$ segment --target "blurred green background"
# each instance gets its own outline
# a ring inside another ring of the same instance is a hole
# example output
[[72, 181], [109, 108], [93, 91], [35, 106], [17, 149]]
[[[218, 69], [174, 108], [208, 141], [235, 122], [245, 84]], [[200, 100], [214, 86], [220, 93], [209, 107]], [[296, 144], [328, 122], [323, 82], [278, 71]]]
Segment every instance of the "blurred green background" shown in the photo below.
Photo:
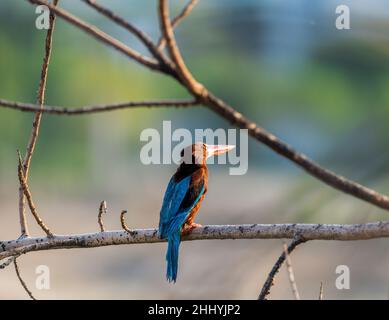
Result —
[[[177, 40], [189, 67], [200, 81], [247, 116], [320, 163], [339, 173], [385, 193], [389, 193], [388, 119], [389, 115], [389, 4], [384, 0], [323, 1], [317, 0], [271, 1], [267, 0], [202, 0], [192, 14], [176, 29]], [[157, 225], [160, 205], [165, 186], [176, 166], [144, 166], [139, 159], [141, 131], [146, 128], [162, 129], [162, 120], [171, 120], [174, 128], [230, 128], [225, 121], [204, 108], [182, 109], [140, 109], [77, 117], [44, 116], [37, 148], [33, 158], [30, 184], [42, 216], [55, 233], [97, 232], [96, 211], [100, 200], [107, 199], [110, 212], [105, 220], [109, 228], [119, 228], [118, 215], [121, 209], [128, 209], [130, 227], [152, 227]], [[181, 268], [177, 285], [168, 285], [164, 279], [164, 258], [165, 244], [37, 253], [23, 258], [22, 269], [38, 298], [254, 298], [282, 247], [280, 241], [256, 241], [186, 242], [181, 249]], [[243, 176], [228, 176], [228, 169], [222, 166], [211, 166], [209, 193], [197, 221], [204, 224], [301, 222], [306, 223], [356, 223], [388, 219], [388, 213], [326, 187], [255, 141], [249, 140], [249, 172]], [[59, 19], [54, 33], [54, 47], [49, 73], [46, 101], [48, 105], [77, 106], [134, 100], [187, 97], [187, 93], [169, 78], [151, 72]], [[302, 246], [293, 257], [297, 281], [303, 298], [317, 298], [321, 280], [325, 285], [326, 298], [368, 298], [387, 299], [389, 295], [389, 256], [387, 240], [376, 240], [361, 243], [313, 242]], [[33, 103], [36, 98], [46, 33], [35, 28], [36, 11], [26, 0], [1, 0], [0, 8], [0, 98]], [[34, 115], [0, 108], [0, 240], [18, 237], [17, 204], [16, 149], [25, 150]], [[156, 0], [100, 0], [100, 2], [147, 31], [156, 41], [159, 37]], [[129, 34], [92, 10], [79, 0], [61, 0], [61, 6], [146, 54], [146, 50]], [[0, 298], [25, 298], [10, 268], [0, 273], [2, 288]], [[49, 264], [52, 274], [52, 290], [38, 292], [34, 287], [35, 267], [40, 264]], [[351, 271], [351, 290], [335, 289], [335, 269], [338, 264], [347, 264]], [[351, 9], [351, 30], [336, 30], [335, 7], [346, 3]], [[273, 298], [293, 298], [286, 277], [283, 273], [271, 292]], [[173, 10], [176, 14], [186, 2], [174, 0]], [[30, 220], [32, 232], [40, 232]]]

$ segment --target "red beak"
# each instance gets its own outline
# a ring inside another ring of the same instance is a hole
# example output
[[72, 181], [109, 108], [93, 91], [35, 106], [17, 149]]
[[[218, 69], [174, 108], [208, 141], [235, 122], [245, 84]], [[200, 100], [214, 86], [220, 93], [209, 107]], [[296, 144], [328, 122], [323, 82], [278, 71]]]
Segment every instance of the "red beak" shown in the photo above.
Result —
[[208, 158], [212, 156], [223, 154], [235, 148], [235, 146], [233, 145], [206, 145], [207, 155], [206, 157]]

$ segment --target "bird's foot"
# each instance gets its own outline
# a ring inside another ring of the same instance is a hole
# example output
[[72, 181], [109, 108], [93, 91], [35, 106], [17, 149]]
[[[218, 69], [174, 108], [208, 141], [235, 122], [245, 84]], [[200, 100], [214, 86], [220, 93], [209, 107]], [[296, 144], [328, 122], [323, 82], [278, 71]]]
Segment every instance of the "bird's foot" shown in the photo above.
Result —
[[193, 223], [189, 225], [184, 225], [182, 232], [183, 236], [184, 235], [191, 233], [195, 228], [202, 227], [202, 225], [201, 224]]

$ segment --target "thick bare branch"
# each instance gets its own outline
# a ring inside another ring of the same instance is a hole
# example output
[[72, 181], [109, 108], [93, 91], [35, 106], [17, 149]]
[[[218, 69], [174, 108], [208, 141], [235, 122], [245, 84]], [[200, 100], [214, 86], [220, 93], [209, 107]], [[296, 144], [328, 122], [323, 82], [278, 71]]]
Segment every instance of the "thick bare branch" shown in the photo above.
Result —
[[6, 99], [0, 99], [0, 107], [2, 107], [25, 112], [34, 112], [39, 111], [43, 113], [62, 115], [80, 115], [113, 111], [131, 108], [146, 107], [146, 108], [161, 107], [191, 107], [199, 105], [198, 101], [194, 99], [185, 99], [179, 100], [177, 99], [148, 101], [132, 102], [127, 102], [114, 104], [110, 104], [90, 106], [86, 106], [78, 108], [74, 107], [68, 108], [69, 107], [51, 106], [43, 106], [43, 109], [38, 105], [26, 103], [4, 100]]
[[32, 300], [36, 300], [32, 293], [27, 286], [27, 285], [23, 279], [22, 278], [20, 272], [19, 267], [17, 263], [17, 259], [16, 258], [13, 260], [16, 274], [22, 286], [26, 292]]
[[[182, 10], [171, 22], [171, 23], [173, 29], [177, 27], [191, 12], [195, 6], [199, 1], [200, 0], [190, 0], [187, 4]], [[165, 47], [166, 43], [164, 36], [161, 36], [160, 40], [158, 42], [158, 50], [162, 50]]]
[[[267, 278], [261, 290], [258, 300], [266, 300], [266, 296], [270, 294], [270, 290], [272, 286], [274, 283], [274, 279], [275, 277], [282, 265], [285, 260], [286, 256], [285, 252], [283, 252], [278, 259], [274, 265]], [[294, 239], [287, 248], [287, 254], [289, 254], [300, 244], [308, 240], [303, 234], [297, 234]], [[322, 225], [317, 225], [320, 226]]]
[[[343, 241], [364, 240], [378, 238], [389, 237], [389, 221], [363, 224], [337, 225], [317, 224], [260, 224], [238, 225], [223, 225], [205, 226], [194, 229], [191, 234], [183, 236], [182, 240], [186, 241], [191, 240], [206, 240], [247, 239], [293, 239], [300, 235], [305, 240], [334, 240]], [[113, 245], [134, 244], [165, 242], [158, 235], [157, 229], [134, 229], [130, 234], [126, 230], [70, 235], [56, 235], [52, 238], [44, 237], [27, 238], [7, 241], [0, 241], [0, 260], [19, 254], [35, 251], [58, 249], [79, 248], [88, 248]]]

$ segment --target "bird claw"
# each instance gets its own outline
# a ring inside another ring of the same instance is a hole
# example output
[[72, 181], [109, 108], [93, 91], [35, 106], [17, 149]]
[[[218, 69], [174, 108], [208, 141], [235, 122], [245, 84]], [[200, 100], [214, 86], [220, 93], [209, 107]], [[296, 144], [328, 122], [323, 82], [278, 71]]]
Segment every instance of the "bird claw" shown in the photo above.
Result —
[[201, 224], [193, 223], [189, 225], [184, 225], [182, 232], [183, 236], [184, 235], [191, 233], [195, 228], [202, 227], [202, 225]]

